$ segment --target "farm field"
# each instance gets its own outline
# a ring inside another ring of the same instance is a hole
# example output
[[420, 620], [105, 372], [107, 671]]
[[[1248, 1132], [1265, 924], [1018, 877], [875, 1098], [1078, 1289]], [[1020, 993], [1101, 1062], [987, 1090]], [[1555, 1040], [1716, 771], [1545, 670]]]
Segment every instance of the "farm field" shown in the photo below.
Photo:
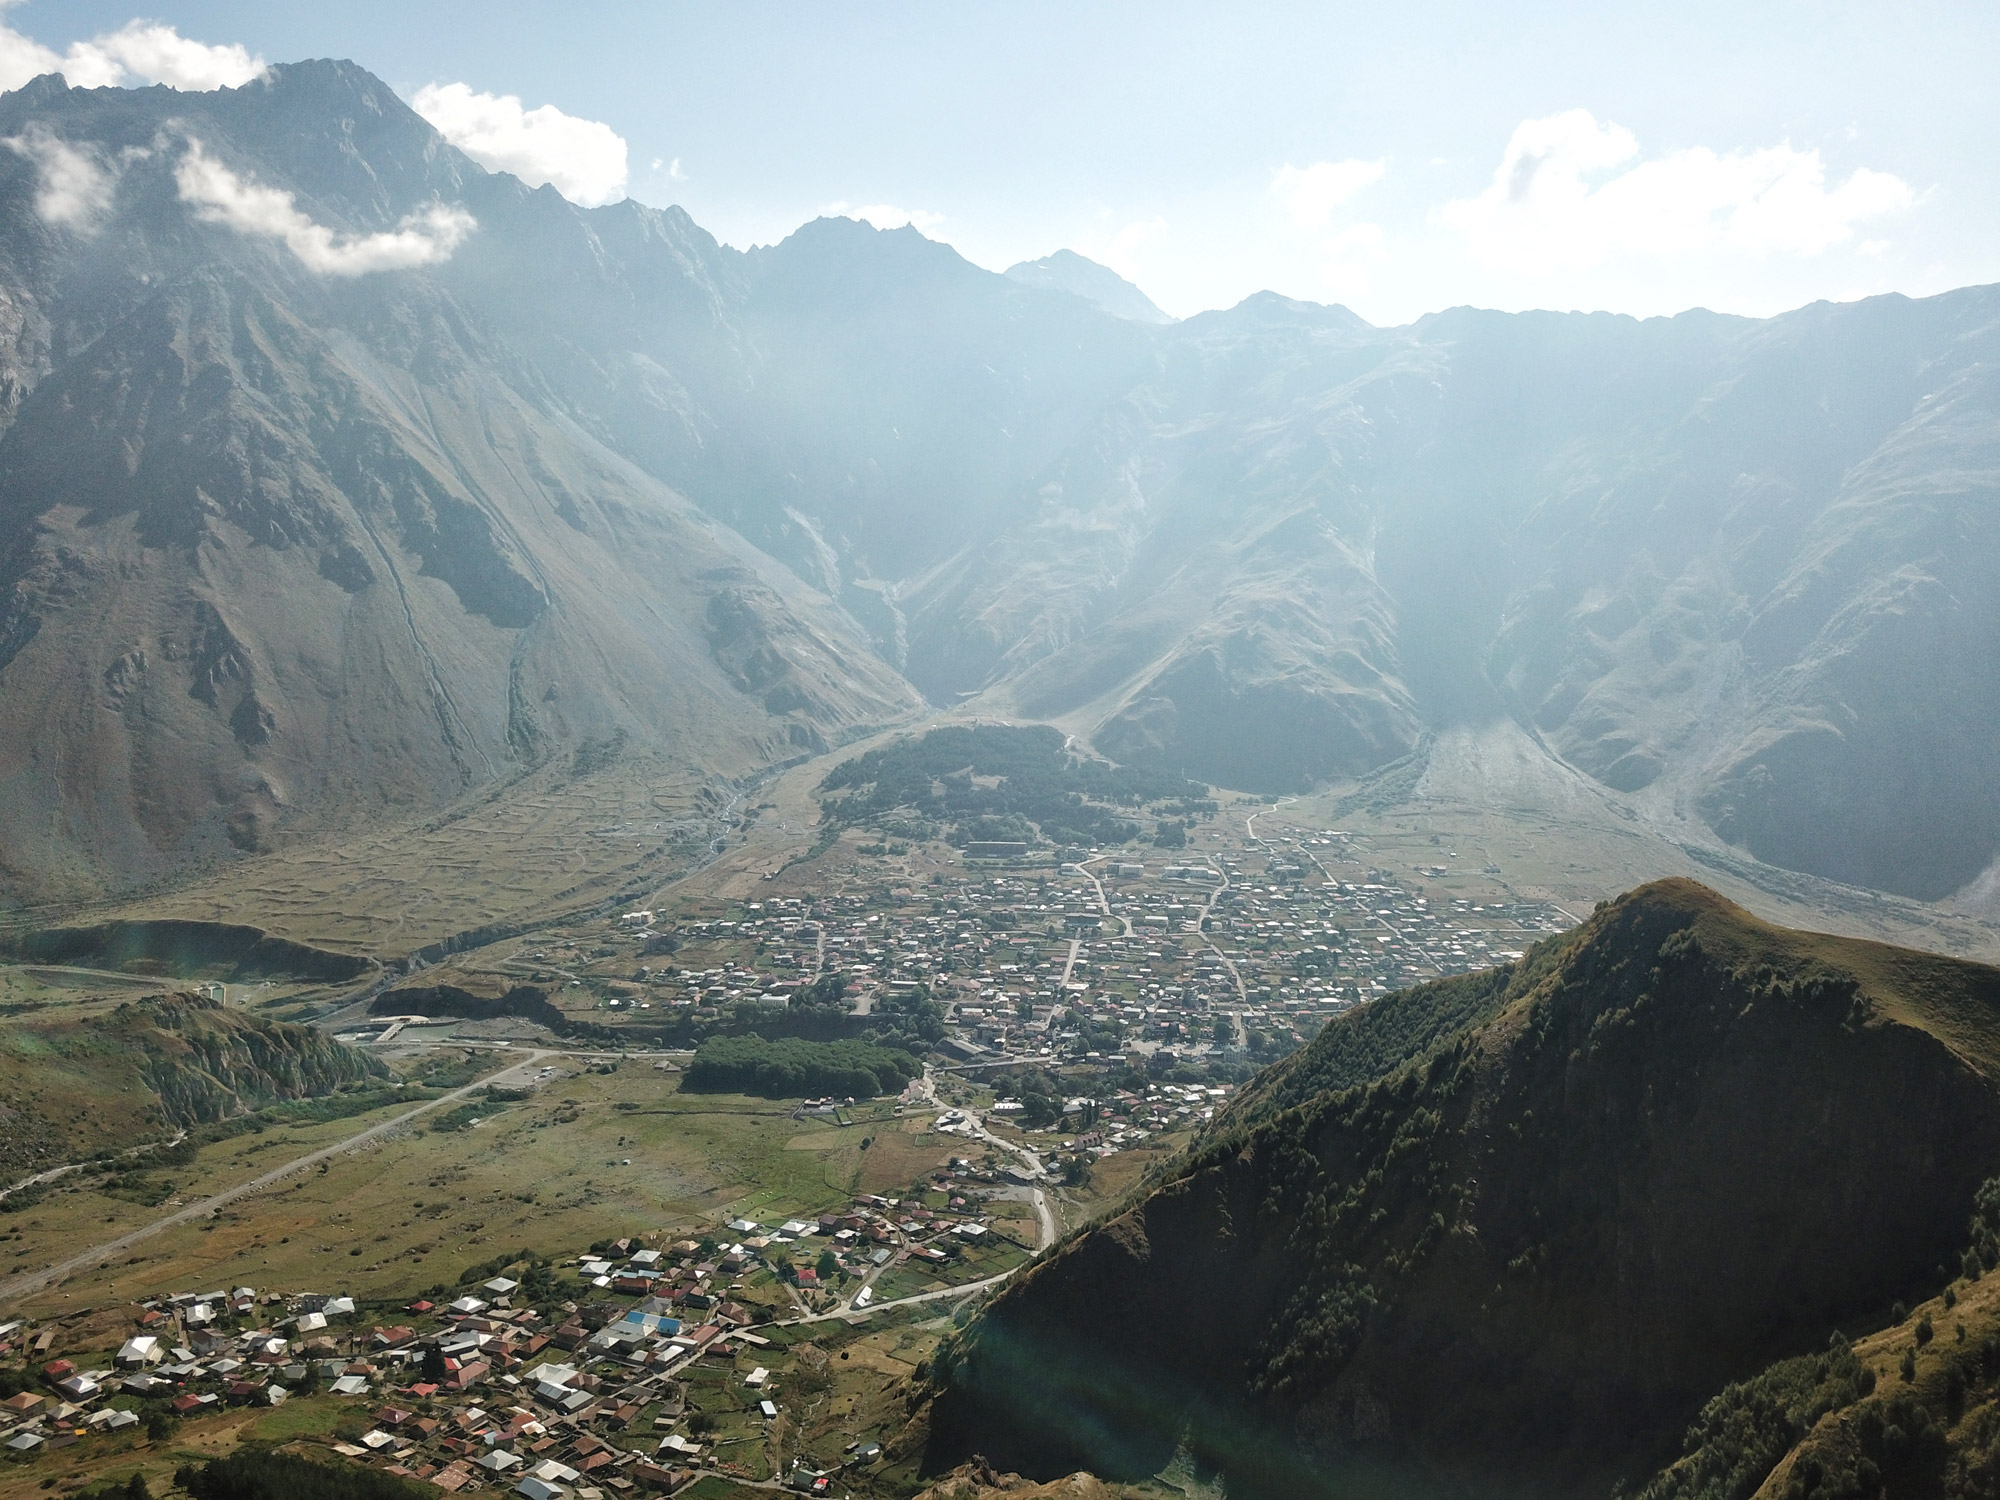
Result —
[[[734, 1214], [773, 1220], [817, 1213], [860, 1192], [902, 1188], [965, 1144], [915, 1132], [881, 1105], [859, 1111], [846, 1129], [794, 1118], [791, 1104], [729, 1095], [679, 1095], [677, 1077], [638, 1058], [589, 1070], [574, 1058], [550, 1057], [558, 1073], [526, 1099], [459, 1106], [231, 1205], [207, 1222], [172, 1227], [118, 1260], [25, 1299], [22, 1312], [135, 1298], [163, 1288], [245, 1284], [347, 1292], [367, 1298], [396, 1297], [455, 1278], [461, 1268], [516, 1246], [570, 1254], [597, 1239]], [[407, 1105], [392, 1105], [344, 1119], [270, 1129], [205, 1146], [191, 1165], [171, 1170], [173, 1195], [153, 1208], [96, 1190], [65, 1189], [0, 1220], [0, 1273], [50, 1263], [80, 1245], [109, 1240], [185, 1204], [392, 1117]], [[498, 1068], [506, 1056], [484, 1053], [479, 1066]]]

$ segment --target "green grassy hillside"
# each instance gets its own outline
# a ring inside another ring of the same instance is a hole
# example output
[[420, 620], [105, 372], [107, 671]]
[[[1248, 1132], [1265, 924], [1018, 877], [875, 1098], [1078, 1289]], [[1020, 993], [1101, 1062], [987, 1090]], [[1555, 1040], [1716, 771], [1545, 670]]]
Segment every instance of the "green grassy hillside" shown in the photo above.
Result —
[[2000, 1493], [2000, 1278], [1991, 1274], [2000, 1266], [2000, 1179], [1993, 1179], [1978, 1193], [1961, 1260], [1935, 1296], [1913, 1307], [1895, 1307], [1882, 1325], [1850, 1341], [1836, 1332], [1824, 1351], [1781, 1361], [1718, 1392], [1688, 1429], [1682, 1455], [1645, 1485], [1641, 1500], [1871, 1500], [1878, 1496], [1930, 1500], [1984, 1500]]
[[218, 1003], [193, 995], [159, 995], [81, 1019], [16, 1020], [0, 1031], [0, 1154], [7, 1183], [105, 1148], [130, 1146], [174, 1129], [219, 1120], [277, 1101], [316, 1097], [349, 1085], [388, 1076], [381, 1063], [310, 1028], [225, 1009]]
[[[1405, 994], [1368, 1025], [1344, 1024], [1262, 1084], [1176, 1176], [1123, 1216], [1079, 1238], [1000, 1297], [941, 1360], [930, 1460], [942, 1468], [972, 1453], [1045, 1477], [1082, 1466], [1116, 1478], [1157, 1471], [1183, 1444], [1226, 1472], [1233, 1495], [1594, 1494], [1641, 1483], [1671, 1457], [1701, 1406], [1722, 1387], [1935, 1289], [1958, 1260], [1975, 1191], [2000, 1161], [1999, 970], [1767, 926], [1691, 881], [1642, 887], [1501, 975]], [[1441, 1039], [1420, 1015], [1424, 999], [1470, 1026]]]

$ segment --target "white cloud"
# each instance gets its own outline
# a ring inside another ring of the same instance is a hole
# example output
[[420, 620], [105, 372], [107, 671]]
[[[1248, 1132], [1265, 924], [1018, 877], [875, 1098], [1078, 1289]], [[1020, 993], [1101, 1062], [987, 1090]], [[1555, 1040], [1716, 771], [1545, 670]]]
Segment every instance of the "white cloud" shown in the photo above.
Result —
[[1301, 169], [1288, 164], [1275, 173], [1270, 190], [1285, 199], [1296, 223], [1312, 229], [1323, 226], [1330, 221], [1335, 208], [1347, 202], [1363, 189], [1382, 178], [1386, 169], [1385, 161], [1340, 160], [1322, 161]]
[[63, 59], [60, 55], [9, 27], [0, 24], [0, 91], [11, 91], [19, 88], [36, 76], [47, 73], [63, 71]]
[[1439, 213], [1443, 224], [1462, 233], [1475, 257], [1519, 272], [1590, 268], [1619, 255], [1666, 256], [1723, 249], [1761, 257], [1774, 253], [1813, 255], [1854, 238], [1857, 223], [1909, 208], [1915, 194], [1894, 175], [1863, 168], [1831, 188], [1820, 153], [1781, 145], [1726, 154], [1695, 146], [1642, 162], [1635, 136], [1580, 109], [1524, 122], [1515, 129], [1491, 184], [1480, 196], [1448, 202]]
[[841, 200], [824, 206], [821, 211], [822, 216], [847, 217], [867, 222], [882, 231], [911, 225], [926, 235], [945, 222], [945, 215], [922, 209], [905, 209], [892, 204], [883, 203], [855, 206]]
[[628, 173], [627, 142], [604, 123], [571, 116], [548, 104], [528, 111], [518, 97], [476, 93], [464, 83], [428, 84], [414, 95], [412, 106], [446, 138], [483, 167], [513, 174], [532, 187], [550, 184], [579, 206], [596, 207], [624, 197]]
[[75, 146], [53, 135], [41, 122], [31, 122], [21, 135], [0, 139], [0, 144], [33, 163], [39, 179], [35, 202], [36, 212], [48, 223], [92, 231], [110, 208], [115, 181], [92, 148]]
[[209, 45], [183, 37], [171, 26], [134, 20], [115, 32], [72, 46], [70, 54], [72, 65], [81, 64], [93, 71], [121, 71], [153, 83], [161, 83], [182, 91], [206, 91], [243, 86], [266, 71], [266, 63], [239, 44]]
[[1165, 235], [1168, 225], [1164, 217], [1156, 216], [1148, 219], [1129, 221], [1105, 238], [1087, 237], [1078, 241], [1079, 253], [1113, 270], [1126, 279], [1136, 282], [1140, 276], [1141, 253], [1145, 246]]
[[1342, 295], [1353, 296], [1366, 293], [1372, 287], [1372, 268], [1387, 258], [1386, 236], [1379, 224], [1364, 222], [1345, 227], [1320, 242], [1320, 249], [1324, 257], [1323, 274], [1329, 285]]
[[134, 20], [116, 31], [73, 44], [66, 54], [59, 54], [11, 28], [0, 25], [0, 91], [13, 91], [39, 75], [59, 71], [72, 86], [91, 88], [124, 85], [129, 79], [164, 84], [185, 91], [206, 91], [245, 84], [266, 71], [266, 63], [237, 44], [211, 45], [184, 38], [171, 26]]
[[279, 239], [307, 268], [324, 275], [350, 276], [430, 265], [447, 259], [477, 224], [466, 211], [438, 204], [404, 219], [395, 230], [359, 236], [343, 235], [313, 221], [297, 207], [292, 193], [246, 180], [205, 154], [199, 142], [190, 139], [189, 148], [175, 175], [181, 198], [196, 205], [201, 217], [247, 234]]

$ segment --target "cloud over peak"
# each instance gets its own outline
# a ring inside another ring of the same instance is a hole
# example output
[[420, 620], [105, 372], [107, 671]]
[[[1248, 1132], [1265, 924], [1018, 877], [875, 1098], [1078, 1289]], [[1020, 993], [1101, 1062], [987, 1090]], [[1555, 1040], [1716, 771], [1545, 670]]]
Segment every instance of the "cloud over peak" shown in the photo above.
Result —
[[1696, 146], [1644, 161], [1633, 133], [1578, 109], [1524, 122], [1515, 129], [1490, 185], [1476, 197], [1451, 201], [1440, 210], [1441, 222], [1462, 234], [1475, 257], [1516, 271], [1533, 272], [1594, 267], [1616, 256], [1661, 256], [1721, 250], [1761, 256], [1777, 253], [1810, 256], [1853, 239], [1860, 222], [1905, 210], [1916, 201], [1910, 186], [1894, 175], [1861, 167], [1832, 187], [1818, 149], [1801, 151], [1786, 142], [1762, 149], [1724, 153]]
[[199, 141], [190, 139], [187, 153], [175, 172], [180, 198], [196, 206], [199, 217], [243, 233], [280, 240], [305, 267], [319, 274], [346, 277], [430, 265], [447, 259], [477, 224], [463, 209], [436, 204], [404, 218], [394, 230], [364, 235], [344, 235], [317, 223], [297, 207], [293, 193], [247, 180], [205, 153]]
[[34, 164], [39, 180], [34, 205], [39, 216], [47, 223], [91, 232], [111, 207], [115, 181], [93, 148], [77, 146], [60, 139], [39, 122], [31, 122], [20, 135], [0, 139], [0, 144]]
[[579, 206], [596, 207], [624, 197], [628, 173], [627, 142], [604, 123], [571, 116], [549, 105], [526, 110], [518, 96], [477, 93], [464, 83], [433, 84], [420, 88], [412, 100], [413, 107], [452, 144], [489, 170], [510, 172], [532, 187], [550, 184]]
[[6, 26], [0, 24], [0, 92], [15, 90], [42, 73], [61, 73], [72, 86], [91, 88], [118, 86], [134, 79], [187, 91], [206, 91], [245, 84], [265, 72], [267, 64], [239, 44], [210, 45], [182, 37], [171, 25], [133, 20], [117, 30], [75, 43], [61, 54]]
[[1386, 162], [1348, 159], [1340, 161], [1322, 161], [1300, 168], [1287, 164], [1274, 175], [1270, 189], [1285, 200], [1295, 221], [1305, 228], [1320, 228], [1330, 223], [1335, 208], [1343, 205], [1363, 189], [1382, 178], [1386, 169]]

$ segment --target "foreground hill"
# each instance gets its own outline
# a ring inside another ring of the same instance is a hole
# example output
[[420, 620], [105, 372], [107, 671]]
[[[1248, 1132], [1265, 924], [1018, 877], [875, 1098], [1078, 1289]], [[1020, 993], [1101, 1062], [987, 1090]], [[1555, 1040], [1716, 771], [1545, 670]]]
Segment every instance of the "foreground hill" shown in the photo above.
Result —
[[1001, 1296], [946, 1356], [930, 1426], [931, 1461], [943, 1468], [972, 1454], [1044, 1478], [1082, 1467], [1115, 1478], [1157, 1471], [1183, 1442], [1228, 1475], [1232, 1495], [1595, 1494], [1642, 1481], [1671, 1456], [1700, 1404], [1726, 1384], [1936, 1289], [1960, 1258], [1975, 1191], [2000, 1163], [2000, 971], [1914, 952], [1768, 927], [1696, 884], [1674, 881], [1638, 889], [1510, 969], [1430, 987], [1429, 1001], [1464, 1029], [1425, 1025], [1418, 991], [1337, 1024], [1249, 1095], [1177, 1174], [1120, 1217], [1079, 1237]]

